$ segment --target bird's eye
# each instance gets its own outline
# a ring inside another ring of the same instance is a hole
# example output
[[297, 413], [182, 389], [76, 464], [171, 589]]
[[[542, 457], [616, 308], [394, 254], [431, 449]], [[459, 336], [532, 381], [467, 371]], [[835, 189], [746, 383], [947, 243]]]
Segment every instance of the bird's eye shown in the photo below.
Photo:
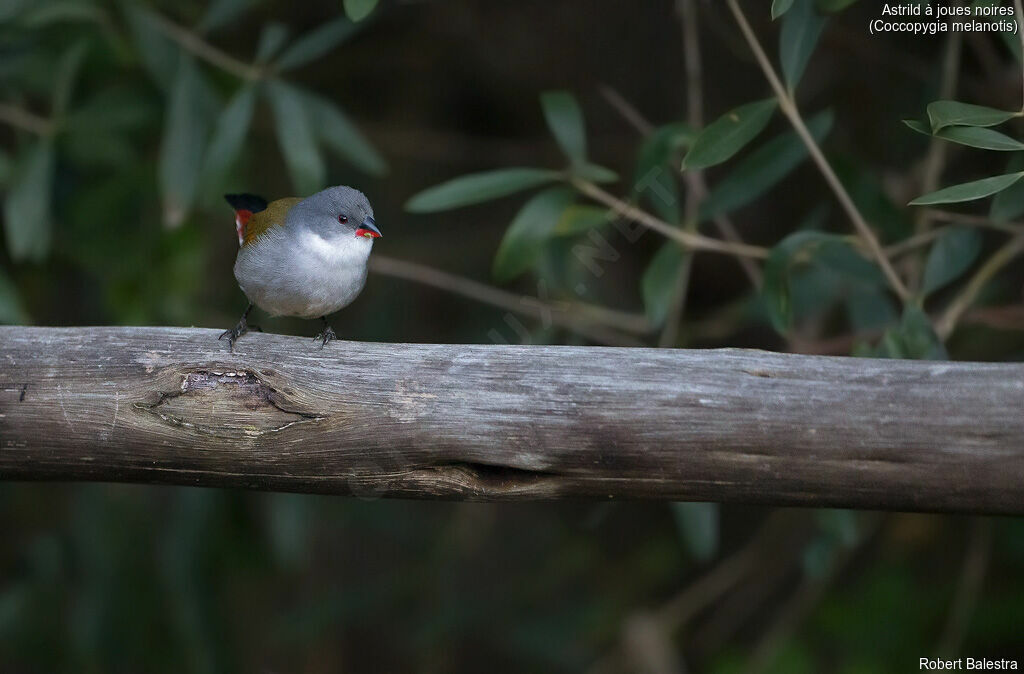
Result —
[[348, 218], [346, 215], [342, 214], [338, 216], [338, 220], [340, 224], [345, 224], [348, 222]]

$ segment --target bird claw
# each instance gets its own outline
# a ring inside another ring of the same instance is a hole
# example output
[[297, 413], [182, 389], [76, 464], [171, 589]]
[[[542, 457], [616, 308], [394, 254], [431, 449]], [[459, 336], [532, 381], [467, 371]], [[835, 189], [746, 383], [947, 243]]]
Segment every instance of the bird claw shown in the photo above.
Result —
[[233, 351], [234, 343], [244, 334], [250, 330], [245, 320], [243, 319], [233, 328], [225, 331], [217, 338], [222, 341], [226, 336], [229, 341], [229, 350]]
[[251, 329], [263, 332], [259, 326], [249, 326], [247, 322], [247, 318], [254, 306], [251, 302], [242, 315], [237, 324], [234, 328], [225, 331], [217, 338], [221, 340], [227, 337], [229, 341], [229, 350], [233, 352], [234, 343], [243, 335]]
[[330, 326], [325, 326], [323, 331], [315, 336], [314, 340], [322, 341], [320, 347], [322, 350], [326, 344], [331, 341], [337, 339], [336, 334]]

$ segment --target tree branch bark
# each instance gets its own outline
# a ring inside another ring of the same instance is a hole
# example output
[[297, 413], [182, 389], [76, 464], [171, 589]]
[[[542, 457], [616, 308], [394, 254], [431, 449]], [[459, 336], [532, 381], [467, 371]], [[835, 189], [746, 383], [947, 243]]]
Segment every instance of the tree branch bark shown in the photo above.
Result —
[[739, 350], [706, 351], [554, 346], [434, 345], [334, 342], [321, 352], [310, 339], [264, 334], [244, 335], [231, 354], [215, 330], [174, 328], [1, 328], [0, 333], [0, 479], [125, 481], [383, 496], [480, 500], [523, 500], [567, 497], [664, 499], [980, 513], [1024, 513], [1024, 364], [949, 363], [803, 356]]

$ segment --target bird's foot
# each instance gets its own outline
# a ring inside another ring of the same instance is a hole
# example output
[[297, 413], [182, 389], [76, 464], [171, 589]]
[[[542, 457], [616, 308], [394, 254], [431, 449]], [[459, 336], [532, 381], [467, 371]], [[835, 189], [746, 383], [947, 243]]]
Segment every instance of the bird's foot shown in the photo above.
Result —
[[258, 326], [249, 326], [247, 322], [247, 318], [254, 306], [251, 302], [242, 315], [237, 325], [233, 328], [225, 331], [217, 338], [221, 340], [227, 337], [229, 341], [229, 350], [233, 351], [234, 342], [251, 329], [262, 332], [262, 329]]
[[328, 325], [325, 325], [322, 331], [313, 338], [321, 342], [320, 348], [322, 349], [330, 341], [337, 339], [336, 335], [332, 328]]
[[225, 330], [217, 339], [222, 340], [227, 337], [229, 341], [229, 349], [233, 352], [233, 347], [235, 342], [250, 329], [244, 316], [233, 329]]

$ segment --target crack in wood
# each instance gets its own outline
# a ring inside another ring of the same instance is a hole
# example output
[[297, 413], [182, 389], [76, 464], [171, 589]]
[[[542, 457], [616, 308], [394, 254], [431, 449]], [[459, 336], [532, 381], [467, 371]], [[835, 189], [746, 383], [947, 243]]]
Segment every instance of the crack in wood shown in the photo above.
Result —
[[457, 498], [469, 500], [495, 500], [518, 496], [531, 495], [540, 498], [556, 498], [570, 482], [565, 476], [549, 471], [537, 471], [503, 465], [496, 465], [470, 461], [451, 461], [387, 473], [378, 472], [368, 476], [351, 475], [346, 478], [352, 493], [362, 496], [392, 492], [414, 495], [426, 492], [442, 498]]
[[[158, 400], [154, 403], [135, 402], [132, 407], [154, 415], [165, 423], [207, 435], [235, 437], [242, 436], [258, 438], [268, 433], [277, 433], [295, 425], [324, 420], [327, 416], [285, 408], [278, 402], [279, 392], [260, 378], [258, 374], [250, 370], [197, 369], [183, 373], [179, 390], [158, 392]], [[252, 424], [253, 414], [261, 411], [273, 413], [260, 415], [260, 421], [269, 424], [261, 427]], [[180, 408], [168, 412], [168, 407], [176, 401]], [[209, 424], [197, 421], [209, 416]], [[282, 415], [293, 418], [283, 423]], [[229, 424], [232, 418], [243, 423]]]

